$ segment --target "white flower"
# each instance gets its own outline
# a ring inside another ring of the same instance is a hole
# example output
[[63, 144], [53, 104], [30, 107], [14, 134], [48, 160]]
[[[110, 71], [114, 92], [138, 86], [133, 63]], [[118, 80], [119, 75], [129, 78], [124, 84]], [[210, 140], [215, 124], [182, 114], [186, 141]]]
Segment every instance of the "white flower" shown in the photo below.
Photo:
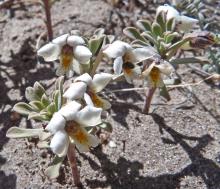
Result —
[[105, 54], [110, 58], [113, 58], [114, 60], [113, 68], [116, 75], [117, 74], [118, 75], [123, 71], [125, 77], [128, 83], [132, 83], [132, 79], [137, 78], [139, 77], [141, 73], [141, 68], [136, 64], [150, 57], [152, 55], [144, 48], [138, 48], [134, 49], [127, 43], [120, 41], [115, 41], [106, 48], [103, 52]]
[[152, 88], [160, 88], [164, 86], [164, 83], [162, 78], [162, 74], [169, 76], [174, 70], [173, 66], [168, 62], [163, 60], [158, 61], [154, 61], [143, 73], [142, 71], [142, 77], [147, 78], [149, 87]]
[[65, 34], [55, 39], [51, 42], [47, 44], [40, 48], [37, 52], [38, 55], [43, 57], [45, 61], [54, 61], [58, 59], [60, 60], [60, 64], [58, 68], [57, 69], [56, 73], [58, 76], [66, 74], [71, 77], [73, 74], [74, 67], [79, 67], [80, 64], [87, 64], [92, 55], [92, 54], [89, 49], [85, 46], [85, 41], [81, 37], [73, 35]]
[[166, 14], [166, 18], [167, 20], [171, 19], [174, 19], [176, 25], [179, 30], [182, 31], [186, 32], [192, 29], [199, 21], [196, 19], [186, 16], [182, 15], [173, 7], [166, 4], [167, 5], [159, 6], [157, 9], [156, 15], [157, 15], [161, 12], [167, 13]]
[[56, 112], [53, 116], [49, 123], [45, 129], [49, 131], [54, 135], [51, 141], [50, 146], [53, 152], [59, 156], [65, 156], [68, 150], [69, 142], [75, 143], [76, 146], [80, 152], [88, 152], [90, 147], [95, 147], [99, 144], [99, 140], [96, 136], [89, 134], [85, 128], [88, 127], [92, 127], [97, 125], [101, 123], [101, 115], [102, 109], [93, 107], [91, 106], [87, 106], [80, 110], [81, 106], [82, 105], [74, 101], [73, 100]]
[[112, 75], [107, 73], [94, 74], [93, 79], [88, 73], [86, 73], [82, 75], [78, 77], [77, 77], [67, 90], [65, 92], [63, 96], [66, 98], [71, 100], [82, 99], [84, 98], [86, 104], [101, 108], [105, 110], [110, 108], [111, 104], [106, 100], [100, 97], [97, 93], [101, 92], [106, 86], [110, 81], [112, 79]]

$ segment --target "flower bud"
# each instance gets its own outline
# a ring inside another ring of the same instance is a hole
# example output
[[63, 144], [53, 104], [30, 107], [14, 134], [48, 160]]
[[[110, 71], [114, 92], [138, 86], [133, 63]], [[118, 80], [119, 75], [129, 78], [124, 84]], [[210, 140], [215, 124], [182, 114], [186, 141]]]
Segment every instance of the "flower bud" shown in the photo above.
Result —
[[204, 49], [216, 43], [215, 37], [216, 36], [211, 33], [207, 31], [203, 31], [199, 32], [194, 32], [186, 35], [184, 38], [188, 38], [190, 39], [189, 42], [190, 47], [195, 48]]

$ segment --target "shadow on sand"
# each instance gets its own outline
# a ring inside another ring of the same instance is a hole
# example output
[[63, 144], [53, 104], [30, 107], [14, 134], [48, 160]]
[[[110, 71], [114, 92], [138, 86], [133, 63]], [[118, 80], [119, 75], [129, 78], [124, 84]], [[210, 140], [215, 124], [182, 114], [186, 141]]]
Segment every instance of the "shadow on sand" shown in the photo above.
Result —
[[[53, 70], [51, 68], [50, 64], [46, 66], [41, 66], [41, 68], [37, 68], [37, 61], [35, 53], [33, 49], [30, 44], [31, 40], [27, 39], [23, 44], [19, 52], [16, 54], [11, 53], [11, 61], [7, 62], [0, 62], [0, 118], [1, 122], [0, 133], [0, 151], [2, 151], [3, 147], [8, 141], [9, 139], [5, 136], [8, 129], [13, 126], [19, 126], [21, 121], [21, 117], [19, 116], [15, 119], [13, 118], [12, 107], [18, 102], [17, 98], [17, 94], [23, 97], [22, 101], [25, 101], [24, 96], [26, 87], [33, 86], [34, 82], [55, 77]], [[11, 174], [7, 176], [3, 171], [0, 171], [0, 188], [7, 189], [12, 189], [16, 188], [16, 174]], [[3, 165], [7, 160], [0, 156], [0, 164]], [[28, 128], [32, 127], [30, 121], [27, 121], [26, 124]]]
[[[191, 161], [191, 163], [185, 167], [180, 169], [180, 171], [174, 174], [165, 174], [159, 175], [155, 177], [148, 176], [144, 177], [139, 174], [139, 170], [143, 169], [143, 163], [136, 161], [130, 161], [121, 156], [116, 163], [110, 161], [106, 155], [102, 153], [101, 148], [97, 149], [92, 152], [98, 159], [101, 165], [101, 167], [91, 159], [85, 156], [82, 156], [88, 160], [90, 164], [93, 169], [101, 171], [105, 175], [106, 179], [105, 181], [101, 180], [85, 180], [90, 189], [98, 187], [102, 188], [111, 186], [111, 188], [116, 189], [146, 189], [144, 188], [153, 189], [169, 189], [180, 188], [181, 181], [184, 177], [193, 175], [197, 177], [201, 177], [206, 185], [207, 189], [215, 189], [220, 188], [220, 169], [218, 165], [213, 161], [204, 157], [200, 152], [214, 139], [209, 135], [204, 135], [200, 137], [185, 136], [179, 133], [170, 127], [166, 125], [163, 118], [157, 114], [150, 114], [153, 118], [155, 123], [158, 125], [160, 132], [166, 132], [170, 134], [174, 140], [169, 142], [174, 145], [179, 144], [188, 155], [188, 156]], [[191, 147], [186, 141], [188, 140], [198, 141], [196, 147]], [[166, 142], [169, 140], [163, 140]]]

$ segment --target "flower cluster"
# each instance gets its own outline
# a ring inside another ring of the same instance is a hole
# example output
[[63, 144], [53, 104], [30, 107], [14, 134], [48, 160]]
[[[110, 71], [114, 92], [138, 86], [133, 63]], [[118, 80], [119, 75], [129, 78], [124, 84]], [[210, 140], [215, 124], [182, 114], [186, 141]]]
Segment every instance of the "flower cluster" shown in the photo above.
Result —
[[[89, 39], [76, 35], [65, 34], [56, 38], [36, 51], [37, 55], [42, 57], [47, 62], [60, 60], [56, 72], [59, 77], [55, 84], [55, 89], [50, 96], [47, 94], [45, 89], [37, 82], [34, 86], [26, 89], [26, 96], [28, 103], [19, 103], [14, 106], [14, 110], [20, 113], [28, 116], [28, 118], [46, 122], [46, 127], [32, 132], [10, 128], [6, 136], [17, 137], [28, 137], [39, 136], [43, 133], [47, 135], [46, 139], [41, 141], [51, 142], [49, 146], [53, 152], [63, 160], [65, 156], [69, 153], [70, 145], [75, 147], [81, 152], [87, 152], [91, 148], [100, 145], [100, 140], [96, 132], [98, 128], [104, 128], [104, 113], [111, 108], [110, 102], [102, 97], [101, 92], [105, 92], [104, 88], [112, 81], [118, 81], [115, 79], [123, 76], [128, 83], [133, 83], [134, 78], [148, 83], [148, 93], [145, 98], [143, 112], [148, 113], [152, 97], [155, 91], [159, 88], [162, 96], [169, 100], [169, 95], [164, 80], [163, 75], [170, 77], [174, 71], [174, 64], [184, 62], [189, 63], [198, 61], [194, 57], [189, 59], [179, 58], [175, 57], [179, 50], [183, 49], [184, 45], [190, 45], [190, 47], [203, 49], [216, 43], [215, 36], [208, 32], [197, 32], [186, 33], [190, 30], [198, 23], [198, 20], [181, 14], [174, 8], [168, 5], [158, 6], [155, 20], [151, 24], [146, 20], [140, 20], [136, 23], [138, 28], [132, 27], [125, 28], [123, 32], [134, 41], [129, 43], [118, 40], [115, 41], [100, 30], [96, 32], [94, 36]], [[113, 60], [113, 74], [107, 73], [96, 73], [99, 64], [107, 59]], [[74, 78], [67, 88], [63, 89], [65, 74], [68, 78], [73, 76], [75, 71], [80, 75]]]
[[[149, 46], [145, 47], [137, 48], [133, 48], [127, 43], [120, 41], [115, 41], [115, 42], [109, 45], [103, 52], [105, 54], [109, 57], [114, 59], [113, 67], [115, 74], [119, 75], [122, 70], [126, 80], [128, 83], [132, 83], [133, 78], [134, 79], [146, 79], [148, 82], [150, 87], [162, 87], [164, 84], [162, 79], [161, 74], [162, 73], [166, 75], [170, 75], [174, 70], [172, 66], [169, 62], [162, 60], [158, 60], [161, 59], [161, 58], [153, 48]], [[143, 68], [137, 64], [143, 62], [150, 59], [154, 60]]]
[[115, 74], [118, 75], [123, 71], [124, 76], [128, 83], [132, 83], [132, 80], [139, 77], [141, 74], [141, 68], [137, 64], [151, 57], [153, 55], [146, 49], [148, 48], [132, 48], [132, 46], [127, 43], [120, 41], [115, 41], [106, 48], [103, 52], [105, 54], [110, 58], [114, 59], [113, 69]]
[[[46, 127], [47, 131], [54, 135], [51, 141], [50, 146], [54, 153], [60, 156], [64, 156], [67, 152], [69, 142], [74, 143], [80, 152], [88, 151], [90, 147], [94, 147], [98, 145], [100, 139], [90, 133], [92, 128], [102, 123], [101, 115], [103, 110], [111, 109], [111, 105], [109, 101], [101, 97], [99, 93], [107, 86], [109, 82], [121, 75], [124, 76], [128, 83], [133, 83], [133, 79], [141, 79], [148, 82], [149, 89], [163, 88], [165, 86], [162, 75], [170, 75], [174, 70], [173, 66], [169, 63], [169, 57], [177, 51], [172, 51], [172, 39], [176, 36], [176, 33], [172, 33], [175, 28], [184, 32], [190, 30], [194, 25], [198, 23], [198, 20], [182, 15], [174, 8], [168, 5], [158, 6], [157, 13], [157, 18], [158, 22], [154, 23], [150, 26], [146, 21], [140, 21], [139, 25], [144, 31], [143, 35], [138, 33], [135, 28], [130, 28], [130, 36], [135, 36], [136, 41], [132, 44], [117, 40], [109, 44], [104, 42], [106, 37], [104, 34], [99, 39], [97, 34], [93, 40], [86, 40], [82, 37], [75, 35], [65, 34], [56, 38], [42, 47], [37, 52], [38, 56], [42, 56], [45, 61], [54, 61], [59, 60], [59, 65], [56, 71], [57, 76], [66, 75], [72, 78], [74, 71], [82, 74], [75, 78], [68, 88], [64, 92], [61, 86], [53, 98], [56, 102], [59, 94], [59, 103], [47, 102], [43, 99], [39, 98], [38, 104], [44, 104], [44, 111], [50, 111], [49, 117], [50, 119]], [[114, 74], [104, 73], [100, 73], [94, 74], [91, 70], [97, 67], [101, 60], [95, 60], [101, 54], [113, 60], [113, 66]], [[15, 108], [21, 112], [25, 112], [24, 108], [28, 109], [25, 113], [30, 114], [33, 108], [26, 104], [20, 104]], [[89, 69], [86, 71], [82, 69], [83, 65], [87, 65]], [[172, 29], [168, 27], [169, 20], [174, 21], [171, 25]], [[162, 14], [162, 20], [158, 18]], [[178, 47], [179, 43], [173, 45]], [[147, 42], [148, 39], [153, 45]], [[97, 64], [93, 67], [94, 61]], [[38, 112], [41, 113], [41, 107]], [[140, 45], [132, 45], [138, 43]]]

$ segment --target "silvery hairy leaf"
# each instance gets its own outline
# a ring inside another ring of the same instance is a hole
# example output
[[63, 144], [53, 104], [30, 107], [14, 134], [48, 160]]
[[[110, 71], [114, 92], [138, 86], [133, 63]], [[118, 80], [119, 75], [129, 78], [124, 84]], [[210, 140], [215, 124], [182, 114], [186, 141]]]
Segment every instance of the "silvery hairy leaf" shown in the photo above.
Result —
[[41, 99], [41, 104], [45, 107], [47, 107], [50, 103], [49, 97], [45, 94], [44, 94]]
[[40, 101], [42, 96], [45, 92], [45, 90], [42, 85], [38, 82], [35, 82], [33, 87], [27, 87], [25, 92], [25, 96], [28, 101]]
[[61, 166], [64, 159], [64, 157], [60, 157], [56, 156], [50, 166], [45, 170], [45, 174], [48, 178], [53, 179], [58, 177], [59, 175], [59, 171]]
[[149, 21], [145, 20], [138, 20], [136, 24], [138, 28], [144, 31], [151, 31], [149, 32], [153, 31], [151, 29], [151, 23]]
[[33, 107], [32, 109], [31, 105], [28, 104], [23, 102], [20, 102], [16, 104], [15, 105], [13, 108], [13, 110], [23, 115], [27, 115], [33, 111]]
[[40, 134], [41, 135], [43, 131], [43, 129], [29, 129], [14, 127], [12, 127], [7, 131], [6, 136], [10, 138], [20, 138], [35, 137], [39, 138]]
[[136, 28], [132, 27], [128, 27], [124, 29], [123, 32], [126, 36], [132, 39], [138, 39], [142, 41], [146, 41], [146, 39], [140, 35], [140, 33]]
[[166, 87], [166, 85], [162, 85], [164, 86], [160, 88], [160, 95], [163, 97], [168, 101], [172, 100], [171, 99], [168, 91]]
[[42, 101], [31, 101], [29, 104], [32, 108], [34, 111], [39, 112], [43, 109], [44, 109], [44, 105], [40, 102]]
[[156, 18], [156, 22], [161, 28], [162, 32], [165, 32], [166, 30], [166, 23], [165, 16], [164, 12], [160, 12], [157, 16]]
[[97, 54], [101, 48], [104, 40], [105, 36], [100, 36], [102, 37], [92, 38], [89, 40], [89, 48], [93, 55], [97, 55]]
[[154, 22], [152, 25], [152, 31], [155, 36], [162, 36], [162, 32], [163, 34], [162, 29], [158, 23]]
[[51, 117], [47, 112], [42, 112], [44, 113], [39, 112], [41, 113], [35, 112], [31, 112], [28, 116], [29, 121], [31, 119], [32, 119], [40, 121], [49, 121]]

